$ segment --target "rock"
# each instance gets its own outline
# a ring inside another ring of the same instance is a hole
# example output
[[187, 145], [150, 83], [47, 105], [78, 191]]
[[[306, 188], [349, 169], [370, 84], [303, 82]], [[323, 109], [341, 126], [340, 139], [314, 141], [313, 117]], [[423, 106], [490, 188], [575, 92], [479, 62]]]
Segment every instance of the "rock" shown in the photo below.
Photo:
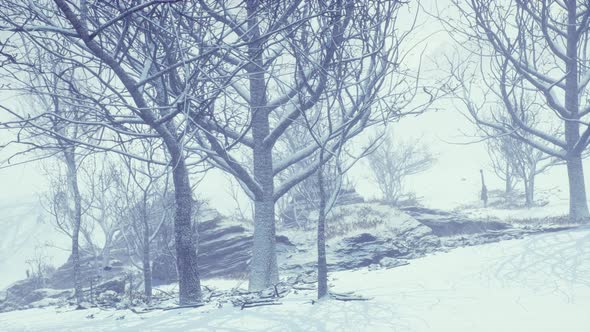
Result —
[[333, 257], [330, 261], [330, 265], [339, 270], [351, 269], [368, 266], [372, 264], [378, 264], [385, 257], [397, 257], [406, 255], [409, 251], [405, 248], [401, 248], [396, 245], [391, 238], [382, 238], [368, 233], [364, 233], [353, 237], [343, 239], [339, 244], [339, 248], [335, 250]]
[[76, 306], [76, 310], [83, 310], [88, 309], [94, 306], [91, 303], [83, 301], [84, 302], [82, 302]]
[[440, 238], [436, 236], [431, 234], [432, 235], [427, 235], [423, 237], [420, 239], [420, 243], [421, 247], [432, 248], [436, 248], [440, 247], [441, 242]]
[[[94, 284], [97, 277], [108, 278], [114, 277], [125, 274], [127, 271], [126, 265], [130, 264], [129, 258], [123, 262], [119, 259], [112, 259], [106, 270], [102, 264], [102, 257], [93, 257], [83, 251], [82, 252], [80, 263], [81, 284], [83, 288], [89, 288], [92, 280]], [[56, 270], [51, 277], [49, 281], [49, 287], [57, 289], [67, 289], [74, 288], [74, 278], [72, 257], [70, 257], [67, 262]], [[112, 257], [116, 255], [122, 257], [127, 257], [127, 251], [120, 248], [112, 248], [111, 253]]]
[[16, 282], [6, 289], [6, 296], [5, 301], [10, 302], [16, 305], [24, 305], [42, 299], [41, 293], [34, 291], [45, 287], [48, 282], [48, 278], [29, 278]]
[[7, 301], [3, 301], [5, 302], [0, 303], [0, 312], [4, 312], [16, 310], [18, 309], [18, 306], [17, 306], [13, 303]]
[[65, 299], [73, 296], [73, 290], [58, 290], [46, 288], [42, 288], [44, 289], [39, 289], [35, 290], [22, 299], [25, 304], [28, 304], [39, 301], [43, 299], [57, 299], [61, 298]]
[[407, 265], [410, 263], [406, 260], [402, 259], [398, 259], [390, 257], [384, 257], [379, 261], [379, 265], [384, 268], [392, 268], [405, 265]]
[[[218, 218], [199, 223], [199, 240], [198, 262], [201, 278], [224, 277], [241, 277], [247, 274], [249, 261], [251, 257], [252, 237], [252, 231], [242, 226], [226, 223], [223, 219]], [[159, 255], [154, 260], [152, 266], [152, 275], [154, 285], [171, 283], [177, 281], [176, 268], [176, 263], [173, 256], [168, 255]], [[287, 251], [295, 246], [287, 237], [279, 235], [276, 239], [278, 251]]]
[[[440, 239], [432, 234], [432, 230], [408, 214], [390, 206], [378, 203], [362, 203], [335, 207], [327, 221], [327, 252], [329, 269], [338, 271], [364, 267], [383, 268], [379, 263], [385, 258], [404, 258], [417, 257], [440, 248]], [[295, 239], [297, 244], [297, 250], [281, 256], [280, 260], [283, 273], [292, 273], [315, 269], [317, 265], [315, 259], [315, 236], [308, 236], [309, 232], [290, 230], [288, 234], [290, 239]], [[403, 264], [401, 260], [396, 264]], [[383, 264], [395, 264], [391, 262]]]
[[437, 236], [449, 236], [461, 234], [470, 234], [483, 233], [492, 230], [504, 230], [509, 228], [510, 226], [504, 223], [491, 221], [484, 221], [482, 222], [458, 219], [452, 220], [425, 220], [421, 222], [430, 227]]
[[15, 310], [19, 308], [24, 308], [43, 307], [56, 304], [61, 302], [65, 302], [69, 298], [73, 296], [73, 290], [66, 290], [46, 288], [40, 288], [31, 290], [31, 288], [28, 288], [24, 285], [32, 283], [30, 279], [21, 281], [11, 287], [7, 291], [8, 296], [4, 302], [0, 303], [0, 311]]
[[357, 246], [366, 244], [367, 243], [374, 242], [378, 239], [373, 235], [368, 233], [363, 233], [357, 236], [345, 239], [345, 242], [352, 246]]
[[51, 298], [68, 298], [74, 296], [74, 291], [73, 289], [67, 290], [60, 290], [46, 289], [46, 291], [50, 291], [46, 293], [46, 297]]
[[30, 304], [30, 303], [38, 301], [44, 298], [45, 296], [44, 292], [41, 290], [34, 290], [21, 299], [21, 304]]
[[[198, 212], [198, 238], [195, 239], [198, 244], [198, 255], [199, 269], [202, 278], [221, 277], [243, 277], [248, 271], [248, 266], [251, 256], [252, 238], [253, 232], [249, 227], [237, 224], [224, 218], [214, 210], [201, 207]], [[87, 291], [91, 286], [97, 295], [111, 289], [120, 294], [124, 292], [125, 278], [128, 274], [138, 270], [132, 264], [125, 239], [121, 237], [113, 240], [113, 246], [110, 251], [109, 262], [107, 266], [102, 266], [103, 258], [91, 256], [87, 250], [81, 250], [80, 265], [80, 281], [83, 288]], [[162, 226], [159, 237], [154, 240], [151, 254], [153, 258], [152, 269], [153, 286], [177, 282], [176, 262], [174, 255], [174, 242], [173, 221]], [[56, 289], [74, 289], [73, 262], [71, 256], [67, 262], [57, 269], [50, 279], [45, 279], [38, 284], [33, 285], [30, 280], [16, 285], [12, 291], [13, 296], [20, 299], [30, 293], [33, 289], [48, 287]], [[278, 235], [277, 240], [277, 250], [282, 253], [290, 250], [295, 246], [287, 237]], [[134, 287], [140, 285], [142, 276], [138, 276], [133, 282]], [[17, 287], [25, 287], [21, 292]], [[141, 261], [140, 256], [136, 261]]]
[[65, 303], [67, 299], [51, 298], [44, 298], [40, 300], [29, 304], [29, 307], [37, 308], [41, 308], [60, 304], [61, 303]]
[[368, 266], [368, 270], [371, 271], [378, 270], [382, 268], [379, 264], [371, 264]]
[[410, 215], [424, 225], [428, 226], [436, 236], [443, 237], [464, 234], [471, 234], [484, 233], [490, 231], [508, 230], [511, 226], [505, 223], [496, 221], [472, 220], [465, 217], [457, 213], [452, 213], [444, 211], [429, 209], [418, 207], [409, 207], [401, 209]]
[[[392, 266], [401, 263], [387, 260], [403, 257], [409, 257], [421, 255], [441, 246], [438, 238], [432, 234], [432, 230], [411, 216], [392, 207], [380, 204], [357, 204], [346, 208], [356, 207], [355, 213], [340, 213], [346, 223], [354, 225], [348, 232], [357, 234], [344, 237], [336, 242], [333, 251], [332, 267], [338, 270], [358, 268], [375, 264], [375, 268], [382, 266], [381, 262]], [[364, 232], [358, 233], [360, 228], [364, 228]], [[370, 221], [362, 221], [363, 218]]]

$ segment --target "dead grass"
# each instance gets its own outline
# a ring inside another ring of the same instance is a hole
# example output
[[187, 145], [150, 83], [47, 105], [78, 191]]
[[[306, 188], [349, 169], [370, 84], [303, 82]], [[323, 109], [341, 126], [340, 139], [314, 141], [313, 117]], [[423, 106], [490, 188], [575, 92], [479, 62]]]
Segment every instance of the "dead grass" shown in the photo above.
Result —
[[342, 207], [336, 210], [327, 220], [326, 233], [326, 238], [329, 239], [345, 236], [358, 230], [375, 229], [384, 224], [387, 215], [368, 206], [363, 206], [361, 207]]
[[508, 223], [517, 225], [526, 226], [536, 226], [559, 225], [571, 225], [573, 224], [570, 220], [568, 215], [564, 215], [560, 216], [553, 216], [538, 218], [511, 218], [506, 220]]

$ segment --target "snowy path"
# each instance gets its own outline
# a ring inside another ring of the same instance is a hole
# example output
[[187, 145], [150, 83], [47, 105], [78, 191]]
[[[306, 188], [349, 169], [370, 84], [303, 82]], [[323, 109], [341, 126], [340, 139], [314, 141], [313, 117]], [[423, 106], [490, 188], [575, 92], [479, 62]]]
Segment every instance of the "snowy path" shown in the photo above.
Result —
[[[126, 311], [101, 311], [96, 309], [59, 313], [54, 309], [38, 309], [0, 314], [0, 331], [260, 331], [454, 331], [520, 331], [590, 331], [590, 229], [585, 229], [533, 236], [523, 239], [457, 249], [412, 261], [410, 265], [388, 270], [370, 271], [346, 271], [332, 274], [335, 291], [351, 291], [374, 298], [367, 302], [327, 302], [311, 305], [312, 294], [291, 295], [283, 300], [283, 305], [240, 310], [227, 305], [220, 309], [212, 308], [162, 311], [139, 315]], [[84, 318], [94, 312], [94, 319]]]

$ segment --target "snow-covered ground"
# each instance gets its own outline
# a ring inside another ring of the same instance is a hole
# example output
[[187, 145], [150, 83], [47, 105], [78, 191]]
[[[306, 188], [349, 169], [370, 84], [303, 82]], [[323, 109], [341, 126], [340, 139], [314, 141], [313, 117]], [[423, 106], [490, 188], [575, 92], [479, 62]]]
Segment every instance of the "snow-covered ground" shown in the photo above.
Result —
[[[519, 208], [510, 208], [501, 205], [484, 208], [481, 201], [467, 203], [454, 208], [467, 216], [476, 219], [498, 219], [504, 221], [523, 221], [539, 219], [562, 217], [565, 219], [569, 213], [569, 197], [566, 190], [562, 190], [555, 187], [545, 189], [536, 188], [535, 199], [536, 206], [529, 208], [523, 206]], [[514, 202], [518, 205], [524, 205], [524, 196], [521, 192], [521, 196]], [[499, 197], [496, 191], [491, 198], [491, 201], [505, 199], [507, 198]]]
[[[74, 311], [50, 308], [0, 313], [0, 326], [3, 331], [257, 331], [350, 331], [536, 331], [589, 331], [590, 324], [590, 228], [584, 228], [471, 247], [461, 248], [411, 261], [411, 265], [385, 270], [370, 271], [366, 269], [332, 273], [332, 290], [339, 292], [351, 291], [373, 299], [363, 302], [343, 302], [331, 300], [318, 304], [310, 304], [315, 294], [311, 291], [292, 294], [281, 300], [282, 305], [261, 307], [242, 310], [226, 303], [221, 309], [212, 304], [201, 308], [150, 312], [139, 315], [127, 310], [119, 311], [93, 309]], [[211, 281], [212, 285], [228, 288], [239, 282]]]

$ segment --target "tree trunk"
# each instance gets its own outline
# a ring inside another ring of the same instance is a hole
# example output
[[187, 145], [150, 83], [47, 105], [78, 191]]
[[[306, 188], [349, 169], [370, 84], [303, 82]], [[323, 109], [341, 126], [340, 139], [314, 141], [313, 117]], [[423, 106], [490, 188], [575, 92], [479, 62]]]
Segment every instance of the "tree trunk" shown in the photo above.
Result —
[[72, 234], [72, 247], [71, 251], [74, 279], [75, 298], [78, 305], [83, 301], [82, 288], [80, 269], [79, 237], [81, 224], [81, 197], [78, 185], [77, 172], [77, 166], [75, 158], [74, 147], [66, 147], [64, 150], [64, 155], [67, 167], [67, 178], [71, 193], [74, 205], [72, 216], [73, 227]]
[[192, 223], [192, 191], [190, 185], [188, 174], [184, 159], [178, 150], [178, 155], [172, 156], [173, 166], [173, 177], [175, 193], [175, 201], [176, 207], [174, 223], [176, 253], [179, 282], [179, 300], [180, 304], [186, 304], [197, 303], [201, 301], [201, 289], [197, 261], [197, 251], [193, 240]]
[[147, 202], [147, 192], [144, 193], [141, 216], [142, 220], [143, 237], [142, 242], [142, 266], [144, 282], [144, 294], [146, 298], [147, 303], [151, 303], [152, 293], [152, 282], [150, 260], [150, 227], [148, 219]]
[[530, 175], [529, 180], [529, 198], [531, 206], [531, 207], [534, 206], [535, 202], [534, 203], [535, 195], [535, 179], [536, 175], [534, 172]]
[[511, 194], [513, 189], [512, 182], [512, 177], [509, 163], [507, 161], [506, 166], [505, 185], [505, 194]]
[[263, 149], [256, 147], [254, 151], [254, 173], [257, 180], [261, 185], [263, 189], [262, 197], [255, 198], [254, 207], [254, 230], [253, 239], [252, 258], [250, 266], [249, 285], [249, 290], [255, 291], [267, 288], [277, 283], [279, 278], [276, 249], [275, 209], [272, 162], [272, 153], [270, 149]]
[[248, 28], [252, 42], [248, 44], [248, 54], [250, 63], [247, 67], [250, 93], [250, 112], [252, 116], [252, 133], [254, 145], [253, 154], [253, 170], [255, 179], [261, 186], [262, 194], [255, 198], [254, 211], [254, 230], [252, 256], [250, 267], [249, 288], [252, 292], [269, 287], [278, 282], [278, 269], [276, 253], [276, 235], [275, 224], [274, 179], [272, 157], [272, 145], [265, 144], [264, 139], [270, 134], [269, 113], [266, 107], [267, 100], [266, 95], [266, 82], [265, 78], [262, 51], [263, 47], [260, 36], [260, 29], [257, 18], [258, 10], [258, 1], [247, 1]]
[[[189, 175], [183, 152], [181, 139], [177, 135], [178, 130], [173, 121], [169, 121], [164, 125], [170, 135], [163, 135], [167, 150], [171, 156], [172, 166], [172, 171], [175, 195], [175, 210], [174, 227], [177, 270], [179, 283], [179, 300], [180, 304], [188, 304], [201, 302], [202, 297], [200, 279], [198, 271], [197, 250], [197, 246], [194, 242], [193, 221], [193, 210], [192, 189], [190, 183]], [[169, 105], [163, 85], [156, 82], [156, 98], [158, 105], [165, 106]], [[169, 114], [163, 106], [159, 113], [163, 118]], [[149, 282], [151, 285], [151, 269], [149, 269]], [[149, 242], [147, 246], [149, 248]]]
[[527, 175], [526, 169], [523, 173], [524, 175], [523, 180], [525, 188], [525, 203], [527, 208], [530, 208], [534, 206], [535, 177], [537, 173], [536, 164], [530, 164], [529, 169], [530, 168]]
[[102, 258], [102, 265], [103, 271], [108, 265], [109, 267], [110, 259], [110, 255], [112, 244], [112, 232], [111, 234], [107, 234], [107, 238], [106, 238], [104, 247], [101, 254]]
[[[567, 5], [568, 9], [567, 44], [567, 49], [566, 72], [567, 70], [565, 93], [565, 103], [566, 109], [570, 114], [569, 118], [575, 120], [579, 119], [579, 95], [578, 46], [580, 34], [578, 33], [576, 25], [577, 21], [577, 5], [575, 0], [570, 0]], [[580, 154], [575, 154], [566, 159], [568, 174], [570, 202], [570, 221], [577, 222], [587, 221], [590, 216], [587, 203], [582, 161]], [[579, 122], [569, 120], [565, 120], [565, 136], [568, 152], [572, 152], [573, 148], [580, 138], [579, 127]]]
[[574, 222], [585, 222], [590, 218], [590, 214], [588, 208], [585, 187], [585, 182], [582, 161], [580, 155], [567, 160], [567, 165], [569, 185], [570, 207], [570, 220]]
[[[325, 237], [326, 207], [326, 195], [324, 183], [323, 168], [322, 166], [318, 171], [319, 202], [319, 211], [317, 231], [318, 271], [318, 300], [326, 296], [328, 292], [327, 277], [327, 263], [326, 254]], [[323, 159], [323, 149], [320, 153], [320, 163]]]
[[267, 288], [278, 282], [278, 269], [276, 251], [276, 235], [274, 219], [274, 201], [255, 201], [255, 225], [253, 241], [252, 258], [250, 267], [249, 286], [249, 290], [255, 291]]
[[144, 280], [144, 293], [146, 297], [147, 302], [150, 303], [152, 296], [152, 278], [150, 260], [150, 242], [149, 240], [150, 236], [150, 232], [149, 228], [144, 225], [143, 240], [143, 261], [142, 265]]

